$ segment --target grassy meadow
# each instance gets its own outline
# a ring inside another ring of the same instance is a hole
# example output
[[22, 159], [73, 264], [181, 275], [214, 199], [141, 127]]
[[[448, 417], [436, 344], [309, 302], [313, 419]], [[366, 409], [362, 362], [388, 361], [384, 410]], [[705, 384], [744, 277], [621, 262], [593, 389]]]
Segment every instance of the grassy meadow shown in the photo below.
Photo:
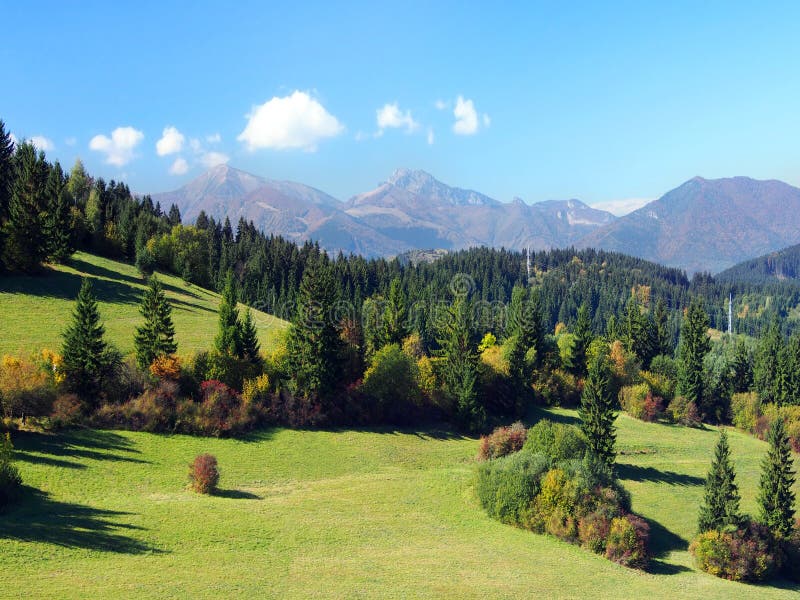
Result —
[[[134, 352], [133, 337], [135, 327], [141, 322], [138, 305], [146, 283], [134, 266], [78, 251], [67, 265], [54, 265], [38, 276], [3, 276], [0, 281], [0, 354], [24, 356], [45, 348], [59, 350], [62, 342], [61, 334], [68, 324], [80, 286], [82, 277], [88, 277], [93, 283], [108, 340], [112, 342], [125, 354]], [[211, 348], [217, 331], [217, 314], [220, 297], [216, 293], [188, 284], [178, 277], [158, 273], [172, 306], [179, 355], [187, 356], [197, 351]], [[269, 349], [286, 326], [285, 322], [265, 313], [253, 311], [263, 350]]]
[[[14, 438], [29, 496], [22, 506], [0, 518], [0, 589], [22, 597], [330, 597], [427, 597], [756, 598], [797, 598], [800, 586], [756, 586], [727, 582], [695, 570], [686, 548], [695, 529], [696, 515], [717, 432], [641, 422], [622, 415], [618, 421], [619, 470], [625, 486], [632, 492], [634, 509], [651, 521], [656, 559], [649, 574], [624, 568], [572, 545], [491, 521], [477, 504], [472, 487], [477, 440], [441, 432], [268, 430], [238, 441], [140, 433], [79, 430], [56, 435], [20, 433]], [[754, 512], [760, 460], [767, 444], [733, 430], [730, 438], [745, 510]], [[220, 459], [222, 492], [217, 496], [203, 497], [186, 489], [187, 464], [200, 452], [211, 452]], [[534, 415], [574, 422], [574, 410], [540, 411]]]

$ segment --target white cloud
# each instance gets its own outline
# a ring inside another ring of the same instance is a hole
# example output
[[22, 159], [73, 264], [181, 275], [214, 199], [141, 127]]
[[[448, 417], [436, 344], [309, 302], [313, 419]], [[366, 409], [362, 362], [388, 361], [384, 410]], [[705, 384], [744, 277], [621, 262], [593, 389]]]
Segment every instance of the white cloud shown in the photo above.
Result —
[[111, 134], [110, 138], [104, 135], [96, 135], [90, 140], [89, 149], [106, 154], [106, 163], [121, 167], [131, 161], [134, 157], [134, 151], [136, 147], [144, 138], [144, 134], [140, 131], [130, 126], [116, 128]]
[[40, 135], [35, 135], [30, 138], [30, 142], [35, 146], [37, 150], [43, 151], [45, 152], [53, 150], [55, 147], [53, 142], [48, 138], [44, 136]]
[[218, 165], [227, 163], [230, 159], [230, 157], [224, 153], [211, 151], [213, 152], [206, 152], [201, 154], [199, 158], [200, 163], [207, 168], [211, 168]]
[[449, 103], [439, 99], [437, 99], [434, 105], [437, 110], [444, 110], [448, 108], [449, 104]]
[[408, 134], [418, 129], [419, 125], [412, 117], [410, 110], [401, 111], [397, 103], [387, 104], [376, 111], [376, 118], [378, 127], [381, 131], [388, 128], [404, 128]]
[[429, 145], [433, 145], [435, 140], [433, 128], [429, 128], [427, 134], [427, 142]]
[[173, 163], [169, 169], [169, 173], [173, 175], [183, 175], [188, 172], [189, 166], [186, 160], [182, 157], [178, 157]]
[[283, 97], [275, 97], [261, 105], [254, 106], [247, 116], [248, 122], [245, 128], [237, 138], [251, 151], [263, 148], [282, 149], [300, 148], [309, 151], [315, 151], [319, 142], [326, 138], [335, 137], [344, 131], [344, 126], [315, 99], [305, 92], [295, 91], [291, 95]]
[[172, 126], [168, 126], [163, 129], [162, 136], [156, 143], [156, 148], [158, 156], [165, 156], [178, 153], [182, 150], [185, 139], [184, 135], [176, 128]]
[[653, 198], [629, 198], [627, 199], [621, 199], [604, 201], [592, 204], [593, 208], [607, 211], [617, 216], [623, 216], [640, 208], [655, 199]]
[[472, 100], [468, 99], [465, 100], [462, 96], [458, 96], [453, 113], [456, 120], [453, 126], [454, 133], [461, 135], [472, 135], [477, 133], [479, 125], [478, 122], [478, 115]]
[[221, 141], [221, 136], [219, 133], [215, 133], [206, 136], [206, 142], [209, 143], [213, 144], [218, 143]]

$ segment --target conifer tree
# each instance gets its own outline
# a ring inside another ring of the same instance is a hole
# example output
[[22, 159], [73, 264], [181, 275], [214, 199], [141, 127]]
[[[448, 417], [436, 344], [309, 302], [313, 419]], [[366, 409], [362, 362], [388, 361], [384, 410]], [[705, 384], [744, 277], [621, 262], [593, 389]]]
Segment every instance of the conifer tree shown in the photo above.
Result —
[[12, 161], [12, 157], [14, 152], [14, 144], [12, 139], [10, 133], [6, 131], [4, 122], [0, 118], [0, 228], [7, 218], [13, 178], [14, 178], [14, 170]]
[[759, 340], [754, 363], [754, 386], [763, 402], [778, 402], [780, 398], [780, 359], [783, 349], [783, 340], [776, 317], [770, 324], [766, 331]]
[[394, 278], [391, 282], [389, 291], [388, 300], [383, 316], [383, 340], [384, 344], [400, 344], [409, 333], [407, 324], [408, 314], [407, 304], [400, 278]]
[[240, 341], [240, 358], [247, 360], [256, 365], [261, 364], [260, 352], [260, 344], [258, 337], [257, 329], [249, 307], [245, 312], [244, 320], [241, 322], [239, 335]]
[[710, 341], [708, 336], [709, 318], [705, 311], [701, 300], [695, 299], [690, 303], [682, 326], [680, 352], [679, 389], [681, 394], [701, 408], [705, 408], [703, 365], [705, 356], [711, 350]]
[[150, 277], [149, 284], [143, 295], [139, 311], [146, 321], [136, 329], [134, 341], [136, 350], [137, 364], [142, 369], [147, 369], [157, 357], [174, 354], [178, 349], [174, 339], [175, 332], [171, 315], [171, 306], [157, 277], [154, 275]]
[[585, 374], [587, 370], [586, 355], [587, 350], [593, 339], [593, 335], [591, 329], [591, 318], [589, 305], [585, 301], [578, 310], [577, 319], [574, 329], [573, 340], [572, 358], [574, 371], [579, 375]]
[[335, 283], [332, 270], [321, 256], [309, 260], [304, 271], [297, 301], [297, 309], [288, 332], [287, 341], [288, 369], [295, 387], [297, 391], [310, 397], [318, 397], [324, 399], [330, 396], [340, 383], [343, 345], [338, 329], [332, 318], [337, 299]]
[[8, 220], [6, 226], [8, 236], [5, 243], [5, 264], [12, 269], [28, 272], [36, 270], [47, 255], [47, 241], [45, 232], [46, 210], [45, 186], [47, 177], [47, 164], [42, 153], [38, 153], [32, 144], [25, 142], [19, 145], [14, 156], [14, 177], [11, 188], [11, 195], [8, 210]]
[[445, 313], [439, 324], [439, 341], [440, 349], [437, 353], [441, 360], [441, 372], [445, 391], [456, 406], [456, 417], [460, 425], [471, 432], [481, 428], [485, 422], [486, 416], [485, 409], [479, 401], [476, 388], [477, 376], [477, 357], [471, 315], [471, 303], [465, 298], [459, 295]]
[[219, 324], [218, 333], [215, 339], [215, 345], [216, 351], [220, 354], [230, 356], [237, 356], [241, 346], [238, 307], [237, 309], [238, 298], [232, 272], [229, 272], [226, 278], [219, 309]]
[[794, 522], [794, 512], [795, 495], [792, 489], [795, 481], [795, 474], [793, 470], [793, 457], [783, 418], [779, 416], [773, 420], [768, 434], [769, 450], [762, 463], [762, 471], [758, 501], [760, 509], [760, 520], [777, 535], [786, 537], [791, 533]]
[[663, 298], [659, 298], [654, 309], [654, 316], [655, 330], [657, 345], [657, 355], [673, 356], [673, 346], [672, 337], [670, 334], [667, 309]]
[[728, 526], [739, 526], [742, 518], [739, 512], [740, 495], [735, 480], [735, 471], [731, 462], [727, 434], [722, 430], [717, 444], [713, 461], [705, 483], [705, 497], [699, 513], [698, 528], [701, 533], [710, 530], [720, 530]]
[[732, 370], [733, 388], [734, 393], [741, 393], [750, 391], [753, 384], [753, 370], [749, 352], [743, 340], [739, 340], [736, 345], [733, 359], [731, 367]]
[[590, 362], [582, 396], [579, 412], [582, 423], [581, 428], [587, 438], [592, 454], [609, 467], [613, 466], [616, 456], [615, 444], [616, 440], [614, 401], [609, 385], [610, 371], [605, 355], [599, 354]]
[[59, 163], [57, 161], [50, 170], [47, 180], [45, 195], [48, 203], [47, 218], [45, 223], [47, 242], [47, 256], [57, 263], [64, 263], [74, 251], [70, 226], [72, 201], [66, 183], [66, 179]]
[[71, 323], [63, 334], [64, 339], [62, 350], [64, 375], [68, 388], [86, 399], [91, 399], [99, 390], [101, 380], [105, 367], [105, 355], [107, 347], [104, 337], [104, 328], [101, 322], [96, 300], [93, 294], [91, 282], [87, 279], [83, 279]]

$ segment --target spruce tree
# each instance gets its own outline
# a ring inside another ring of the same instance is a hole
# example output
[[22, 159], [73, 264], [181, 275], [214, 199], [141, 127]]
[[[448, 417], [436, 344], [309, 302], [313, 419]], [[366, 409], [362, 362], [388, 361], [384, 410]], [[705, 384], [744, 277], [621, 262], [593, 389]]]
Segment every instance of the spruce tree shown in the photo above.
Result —
[[749, 352], [744, 341], [740, 339], [736, 345], [733, 360], [731, 367], [732, 370], [733, 388], [734, 393], [741, 393], [750, 391], [753, 384], [753, 370]]
[[399, 278], [394, 278], [391, 282], [389, 291], [388, 300], [383, 316], [383, 338], [384, 344], [401, 344], [403, 339], [409, 334], [407, 321], [408, 317], [407, 301]]
[[72, 200], [67, 188], [66, 179], [59, 163], [57, 161], [50, 170], [47, 180], [45, 193], [48, 205], [47, 218], [45, 223], [47, 243], [47, 254], [49, 258], [58, 263], [64, 263], [74, 251], [72, 240], [73, 236], [70, 228]]
[[616, 438], [614, 399], [609, 387], [610, 371], [605, 355], [599, 354], [589, 364], [587, 377], [584, 386], [579, 413], [582, 423], [581, 428], [587, 438], [591, 452], [598, 459], [611, 468], [614, 464], [616, 456], [615, 444]]
[[672, 337], [670, 334], [667, 309], [663, 298], [659, 298], [656, 304], [653, 317], [654, 317], [657, 348], [657, 355], [673, 356], [673, 346]]
[[174, 354], [178, 349], [174, 339], [175, 332], [171, 316], [171, 306], [157, 277], [154, 275], [150, 277], [149, 284], [143, 295], [139, 311], [146, 321], [136, 329], [134, 341], [136, 350], [137, 364], [143, 370], [148, 368], [157, 357]]
[[46, 210], [45, 186], [48, 172], [43, 153], [38, 153], [32, 144], [26, 142], [19, 145], [14, 156], [14, 173], [6, 227], [8, 236], [5, 243], [5, 263], [9, 268], [27, 272], [37, 270], [47, 255], [47, 242], [45, 230]]
[[64, 339], [62, 349], [64, 374], [67, 387], [85, 399], [92, 400], [93, 395], [98, 393], [102, 376], [106, 365], [104, 360], [107, 347], [104, 338], [104, 328], [101, 322], [96, 300], [93, 294], [91, 282], [87, 279], [83, 279], [71, 323], [63, 334]]
[[704, 382], [704, 359], [711, 347], [708, 334], [709, 318], [700, 299], [694, 299], [690, 304], [682, 326], [680, 352], [679, 377], [678, 387], [681, 394], [701, 409], [705, 409]]
[[484, 425], [486, 417], [485, 409], [479, 401], [476, 388], [477, 376], [477, 357], [474, 331], [472, 327], [471, 304], [465, 297], [458, 296], [439, 322], [438, 332], [439, 336], [437, 340], [440, 347], [436, 354], [442, 359], [440, 364], [445, 391], [455, 406], [457, 420], [460, 426], [470, 431], [477, 431]]
[[257, 329], [249, 307], [245, 312], [244, 320], [241, 322], [239, 334], [240, 344], [240, 358], [247, 360], [256, 365], [261, 364], [260, 352], [260, 344], [258, 338]]
[[794, 522], [794, 512], [795, 495], [792, 489], [795, 481], [795, 474], [793, 470], [793, 457], [783, 418], [779, 416], [773, 420], [768, 434], [769, 450], [762, 463], [762, 471], [758, 501], [760, 509], [760, 520], [774, 533], [782, 537], [786, 537], [791, 533]]
[[574, 371], [579, 375], [583, 375], [587, 372], [586, 355], [587, 350], [593, 339], [593, 335], [591, 329], [591, 318], [589, 305], [585, 302], [579, 307], [576, 324], [574, 328], [572, 358]]
[[299, 393], [311, 397], [328, 398], [336, 389], [340, 383], [343, 352], [344, 345], [333, 317], [337, 297], [332, 268], [328, 265], [323, 257], [316, 257], [309, 260], [304, 271], [297, 301], [297, 309], [288, 332], [287, 341], [287, 354], [288, 368], [294, 386]]
[[783, 351], [783, 340], [777, 318], [774, 318], [765, 333], [760, 337], [755, 355], [754, 368], [754, 386], [763, 402], [778, 402], [780, 398], [780, 357]]
[[219, 324], [218, 333], [215, 339], [215, 349], [220, 354], [230, 356], [237, 356], [241, 346], [238, 309], [237, 310], [238, 298], [234, 281], [233, 275], [230, 271], [226, 278], [219, 309]]
[[12, 157], [14, 153], [14, 144], [12, 139], [10, 133], [5, 130], [5, 124], [0, 118], [0, 226], [1, 228], [8, 215], [8, 208], [14, 176], [14, 169], [12, 161]]
[[740, 495], [735, 480], [735, 472], [730, 456], [727, 434], [722, 430], [717, 444], [713, 461], [705, 483], [705, 497], [699, 513], [698, 528], [701, 533], [710, 530], [720, 530], [728, 526], [738, 527], [742, 519], [739, 510]]

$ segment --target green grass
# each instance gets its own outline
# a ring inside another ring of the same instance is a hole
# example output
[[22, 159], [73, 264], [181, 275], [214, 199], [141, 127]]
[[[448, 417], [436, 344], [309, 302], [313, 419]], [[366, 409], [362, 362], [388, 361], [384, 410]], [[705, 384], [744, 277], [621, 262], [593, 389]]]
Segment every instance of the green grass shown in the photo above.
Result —
[[[694, 570], [686, 546], [694, 532], [698, 505], [717, 432], [643, 423], [622, 415], [618, 421], [621, 474], [633, 497], [634, 509], [652, 521], [657, 558], [652, 574], [626, 569], [574, 546], [494, 522], [479, 508], [472, 487], [477, 440], [433, 433], [358, 431], [299, 431], [276, 429], [238, 441], [106, 431], [79, 431], [53, 435], [21, 433], [15, 438], [25, 483], [40, 492], [31, 492], [25, 505], [0, 518], [0, 588], [28, 598], [127, 597], [412, 597], [769, 598], [796, 598], [800, 588], [785, 584], [757, 587], [723, 581]], [[754, 511], [759, 465], [767, 445], [747, 435], [731, 431], [730, 439], [745, 510]], [[187, 465], [196, 454], [207, 451], [219, 457], [223, 494], [205, 498], [185, 489]], [[575, 411], [541, 411], [552, 418], [575, 420]]]
[[[61, 334], [69, 322], [82, 277], [91, 278], [99, 302], [100, 312], [106, 328], [107, 338], [126, 354], [133, 352], [133, 338], [135, 327], [142, 322], [137, 307], [146, 284], [134, 266], [80, 252], [75, 254], [68, 265], [58, 265], [37, 276], [0, 276], [0, 355], [7, 354], [25, 356], [45, 348], [59, 350], [62, 342]], [[218, 294], [186, 283], [182, 279], [164, 274], [159, 275], [172, 306], [179, 355], [187, 356], [199, 350], [210, 349], [217, 331]], [[286, 327], [286, 323], [265, 313], [253, 311], [263, 351], [272, 348], [277, 337]]]

